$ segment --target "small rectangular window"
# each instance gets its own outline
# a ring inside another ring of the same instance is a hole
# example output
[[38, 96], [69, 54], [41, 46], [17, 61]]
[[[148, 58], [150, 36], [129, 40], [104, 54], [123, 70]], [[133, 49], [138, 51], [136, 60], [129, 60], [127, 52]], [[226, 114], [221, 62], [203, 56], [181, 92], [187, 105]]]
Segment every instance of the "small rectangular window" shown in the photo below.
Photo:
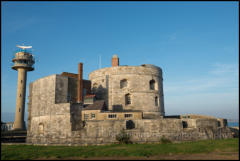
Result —
[[126, 94], [125, 97], [125, 105], [131, 104], [131, 99], [130, 94]]
[[89, 115], [88, 114], [84, 114], [84, 120], [88, 120]]
[[186, 121], [182, 121], [183, 128], [187, 128], [188, 126], [187, 122]]
[[108, 118], [116, 118], [118, 116], [115, 114], [110, 114], [109, 113]]
[[158, 106], [158, 97], [155, 97], [155, 106]]
[[125, 114], [125, 118], [129, 118], [132, 117], [132, 114]]
[[95, 114], [91, 113], [91, 118], [94, 119], [95, 118]]

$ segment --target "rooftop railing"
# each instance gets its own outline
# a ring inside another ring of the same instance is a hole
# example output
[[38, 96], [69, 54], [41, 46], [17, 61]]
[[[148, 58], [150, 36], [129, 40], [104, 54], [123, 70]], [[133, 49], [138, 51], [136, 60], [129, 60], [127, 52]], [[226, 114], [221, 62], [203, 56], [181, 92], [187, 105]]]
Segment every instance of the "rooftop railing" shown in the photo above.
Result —
[[15, 49], [14, 54], [20, 52], [24, 52], [32, 54], [32, 49], [22, 49], [20, 48], [16, 50]]
[[35, 63], [35, 58], [31, 55], [32, 56], [26, 55], [14, 55], [13, 54], [12, 59], [32, 59]]

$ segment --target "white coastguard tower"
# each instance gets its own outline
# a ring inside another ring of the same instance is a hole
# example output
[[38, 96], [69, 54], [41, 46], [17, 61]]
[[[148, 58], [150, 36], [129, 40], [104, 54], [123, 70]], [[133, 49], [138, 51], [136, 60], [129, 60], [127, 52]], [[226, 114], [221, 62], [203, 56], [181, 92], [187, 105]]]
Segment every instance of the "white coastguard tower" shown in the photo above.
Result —
[[24, 119], [25, 105], [26, 85], [27, 75], [27, 71], [33, 71], [34, 69], [33, 65], [35, 62], [34, 58], [30, 51], [26, 50], [32, 48], [32, 46], [16, 46], [20, 48], [15, 54], [12, 60], [14, 63], [13, 67], [11, 68], [18, 71], [17, 96], [16, 99], [16, 108], [15, 119], [13, 127], [13, 130], [26, 130]]

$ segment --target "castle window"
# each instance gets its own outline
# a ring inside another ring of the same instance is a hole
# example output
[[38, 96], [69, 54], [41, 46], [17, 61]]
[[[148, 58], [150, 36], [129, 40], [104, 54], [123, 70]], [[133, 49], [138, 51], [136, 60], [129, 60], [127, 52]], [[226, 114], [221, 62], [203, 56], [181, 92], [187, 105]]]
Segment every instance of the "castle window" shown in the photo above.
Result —
[[118, 116], [115, 114], [110, 114], [109, 113], [108, 118], [116, 118]]
[[132, 114], [125, 114], [125, 118], [129, 118], [132, 117]]
[[127, 87], [128, 82], [126, 81], [128, 80], [124, 79], [120, 81], [120, 87], [121, 89], [125, 87]]
[[155, 106], [158, 106], [158, 97], [156, 95], [155, 100]]
[[155, 90], [155, 80], [151, 80], [149, 83], [150, 87], [150, 90]]
[[39, 134], [43, 134], [44, 132], [44, 127], [43, 123], [40, 123], [38, 128], [39, 132]]
[[84, 120], [88, 120], [89, 115], [88, 114], [84, 114]]
[[182, 121], [183, 128], [187, 128], [188, 126], [187, 122], [186, 121]]
[[126, 120], [126, 129], [134, 129], [135, 128], [135, 124], [132, 120], [128, 120], [127, 122]]
[[95, 119], [95, 114], [91, 113], [91, 118], [94, 119]]
[[127, 105], [131, 104], [131, 99], [130, 94], [126, 94], [125, 97], [125, 105]]

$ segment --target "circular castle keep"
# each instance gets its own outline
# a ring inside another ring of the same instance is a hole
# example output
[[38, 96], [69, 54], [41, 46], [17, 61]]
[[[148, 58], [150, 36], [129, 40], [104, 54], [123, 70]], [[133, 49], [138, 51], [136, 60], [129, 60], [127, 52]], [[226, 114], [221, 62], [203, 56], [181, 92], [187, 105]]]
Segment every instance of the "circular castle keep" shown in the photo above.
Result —
[[91, 81], [92, 90], [95, 95], [96, 93], [96, 99], [104, 99], [108, 107], [108, 110], [117, 111], [143, 111], [143, 118], [154, 118], [164, 116], [164, 106], [163, 91], [163, 87], [162, 68], [152, 65], [146, 64], [139, 66], [119, 66], [119, 59], [115, 54], [112, 59], [112, 67], [104, 68], [94, 71], [89, 74], [89, 78]]

